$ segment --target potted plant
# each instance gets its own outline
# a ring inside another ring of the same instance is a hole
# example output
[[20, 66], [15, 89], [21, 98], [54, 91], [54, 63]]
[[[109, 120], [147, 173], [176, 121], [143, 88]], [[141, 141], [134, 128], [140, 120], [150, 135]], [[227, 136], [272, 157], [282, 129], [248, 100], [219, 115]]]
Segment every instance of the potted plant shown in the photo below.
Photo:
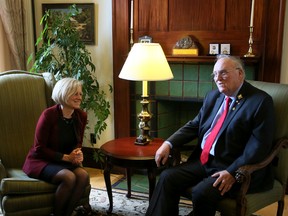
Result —
[[[106, 99], [106, 94], [100, 87], [96, 77], [93, 73], [95, 70], [95, 66], [92, 62], [91, 54], [86, 48], [84, 43], [80, 39], [80, 35], [75, 26], [72, 18], [80, 14], [79, 9], [73, 4], [69, 9], [67, 13], [64, 13], [55, 15], [49, 11], [46, 11], [41, 20], [40, 24], [44, 26], [42, 31], [35, 45], [39, 49], [35, 54], [35, 61], [30, 71], [38, 73], [40, 72], [47, 71], [53, 74], [57, 80], [66, 77], [73, 77], [82, 81], [83, 83], [83, 97], [82, 108], [87, 112], [92, 110], [95, 115], [97, 120], [94, 126], [94, 134], [99, 139], [102, 132], [106, 129], [107, 125], [105, 121], [110, 114], [110, 103]], [[100, 153], [94, 149], [94, 159], [97, 161], [103, 162], [103, 158]], [[32, 53], [28, 59], [28, 64], [32, 61], [33, 57]], [[111, 94], [112, 90], [111, 85], [108, 85]], [[49, 19], [54, 21], [49, 23]]]

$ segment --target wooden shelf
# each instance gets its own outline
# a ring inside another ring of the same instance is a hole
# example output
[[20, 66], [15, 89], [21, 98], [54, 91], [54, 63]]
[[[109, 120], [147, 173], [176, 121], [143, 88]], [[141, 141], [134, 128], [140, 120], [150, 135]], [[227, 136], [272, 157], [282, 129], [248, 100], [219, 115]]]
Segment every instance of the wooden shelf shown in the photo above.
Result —
[[[169, 62], [190, 63], [214, 63], [216, 57], [214, 56], [184, 56], [166, 55], [166, 57]], [[241, 58], [244, 62], [245, 63], [250, 64], [254, 64], [259, 62], [260, 58], [261, 57], [257, 56], [255, 57], [248, 57], [250, 58], [245, 57], [241, 57]]]

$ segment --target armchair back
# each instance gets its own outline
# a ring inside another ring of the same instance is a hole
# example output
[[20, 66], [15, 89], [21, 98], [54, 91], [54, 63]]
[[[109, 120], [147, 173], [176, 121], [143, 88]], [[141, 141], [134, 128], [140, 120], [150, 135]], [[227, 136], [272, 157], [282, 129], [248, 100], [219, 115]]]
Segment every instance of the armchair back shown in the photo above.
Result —
[[[53, 75], [49, 73], [36, 74], [23, 71], [14, 70], [0, 73], [0, 162], [0, 180], [1, 184], [0, 189], [0, 205], [3, 216], [26, 216], [30, 215], [37, 216], [49, 215], [53, 212], [55, 192], [57, 190], [57, 186], [38, 179], [29, 178], [22, 170], [23, 165], [27, 154], [34, 141], [35, 128], [39, 117], [44, 109], [54, 104], [51, 98], [53, 87], [56, 82]], [[78, 204], [90, 208], [89, 199], [91, 185], [88, 185]]]
[[[274, 104], [276, 119], [276, 128], [271, 128], [271, 130], [275, 130], [275, 141], [276, 141], [282, 138], [288, 138], [288, 85], [284, 84], [278, 84], [266, 82], [256, 81], [249, 81], [250, 83], [258, 88], [263, 90], [272, 96]], [[287, 166], [288, 162], [288, 149], [281, 149], [278, 155], [278, 162], [276, 167], [275, 165], [275, 178], [280, 181], [282, 185], [286, 185], [287, 182], [288, 172]]]
[[24, 161], [29, 149], [33, 145], [35, 126], [42, 111], [53, 103], [51, 97], [52, 89], [55, 81], [50, 73], [37, 74], [21, 71], [7, 71], [9, 72], [0, 73], [0, 99], [1, 103], [0, 108], [0, 158], [7, 171], [11, 168], [22, 168]]

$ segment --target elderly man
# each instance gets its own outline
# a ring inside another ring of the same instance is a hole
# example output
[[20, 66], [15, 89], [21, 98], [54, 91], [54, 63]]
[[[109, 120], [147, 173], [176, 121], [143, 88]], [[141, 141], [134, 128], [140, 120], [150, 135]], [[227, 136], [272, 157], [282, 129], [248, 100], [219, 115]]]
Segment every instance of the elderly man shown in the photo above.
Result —
[[[270, 130], [274, 128], [274, 111], [272, 98], [266, 93], [254, 87], [245, 81], [245, 73], [241, 59], [231, 56], [219, 56], [214, 66], [212, 76], [218, 88], [208, 93], [203, 101], [203, 105], [198, 114], [195, 118], [187, 123], [166, 140], [156, 152], [155, 160], [158, 166], [164, 165], [167, 161], [171, 148], [180, 146], [198, 137], [198, 144], [186, 163], [164, 170], [161, 174], [146, 214], [148, 216], [152, 215], [157, 216], [178, 215], [178, 205], [181, 193], [189, 187], [193, 187], [192, 192], [193, 212], [195, 216], [215, 216], [217, 202], [228, 196], [232, 196], [239, 190], [239, 186], [236, 182], [235, 177], [235, 172], [241, 165], [257, 163], [265, 158], [272, 149], [273, 132]], [[272, 188], [272, 181], [273, 177], [271, 167], [269, 166], [253, 174], [249, 192], [255, 192]]]

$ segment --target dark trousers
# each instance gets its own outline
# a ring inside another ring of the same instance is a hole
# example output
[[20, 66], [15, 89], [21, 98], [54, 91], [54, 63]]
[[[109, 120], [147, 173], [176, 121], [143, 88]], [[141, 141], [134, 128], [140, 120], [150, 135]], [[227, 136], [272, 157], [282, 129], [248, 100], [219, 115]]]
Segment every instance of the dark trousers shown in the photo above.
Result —
[[212, 174], [218, 171], [218, 169], [213, 167], [213, 161], [210, 160], [207, 166], [203, 166], [199, 161], [193, 161], [181, 164], [181, 165], [169, 168], [164, 170], [161, 174], [154, 191], [148, 208], [145, 216], [165, 216], [169, 215], [174, 216], [178, 216], [178, 206], [181, 194], [183, 194], [186, 189], [193, 186], [192, 193], [193, 211], [195, 216], [214, 216], [216, 211], [216, 207], [218, 202], [225, 197], [221, 195], [219, 189], [212, 186], [216, 179], [211, 177]]

